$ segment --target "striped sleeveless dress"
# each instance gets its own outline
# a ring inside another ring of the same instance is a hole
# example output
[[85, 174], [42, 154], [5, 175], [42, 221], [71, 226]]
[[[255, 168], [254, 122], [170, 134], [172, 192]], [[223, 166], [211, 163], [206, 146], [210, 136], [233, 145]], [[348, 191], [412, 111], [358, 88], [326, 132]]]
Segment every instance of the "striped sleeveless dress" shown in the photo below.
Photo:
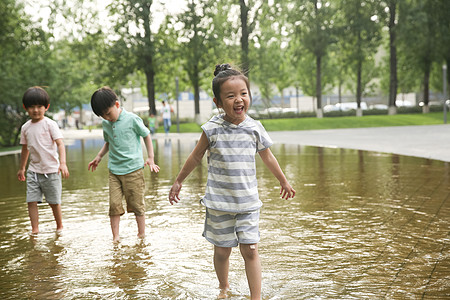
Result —
[[255, 158], [256, 153], [266, 149], [271, 146], [273, 142], [260, 122], [255, 120], [248, 116], [244, 121], [237, 125], [228, 122], [223, 119], [224, 113], [213, 117], [206, 123], [202, 127], [209, 141], [208, 165], [208, 175], [205, 195], [202, 201], [203, 205], [211, 209], [228, 212], [240, 213], [253, 211], [259, 209], [262, 205], [259, 196], [257, 186]]

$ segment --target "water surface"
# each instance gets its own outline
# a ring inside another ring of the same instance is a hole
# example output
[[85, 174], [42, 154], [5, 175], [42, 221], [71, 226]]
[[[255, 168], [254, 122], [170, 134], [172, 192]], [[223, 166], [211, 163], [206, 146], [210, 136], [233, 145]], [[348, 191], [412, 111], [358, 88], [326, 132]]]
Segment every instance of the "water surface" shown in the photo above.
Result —
[[[424, 159], [352, 150], [318, 148], [293, 145], [273, 145], [272, 150], [297, 193], [296, 198], [287, 201], [279, 198], [279, 184], [261, 160], [257, 160], [259, 189], [263, 204], [260, 226], [261, 234], [260, 251], [263, 273], [263, 299], [414, 299], [421, 298], [430, 299], [450, 297], [450, 263], [449, 250], [450, 192], [448, 163]], [[138, 240], [134, 215], [128, 213], [121, 218], [121, 244], [113, 245], [108, 215], [108, 175], [106, 158], [94, 174], [87, 171], [88, 162], [94, 158], [103, 141], [86, 139], [76, 141], [67, 147], [70, 178], [63, 181], [63, 220], [65, 228], [62, 234], [56, 234], [51, 210], [47, 204], [40, 205], [40, 234], [30, 237], [30, 227], [25, 200], [25, 184], [15, 179], [20, 155], [1, 156], [0, 192], [0, 294], [3, 299], [215, 299], [218, 285], [212, 262], [212, 247], [202, 236], [204, 209], [199, 202], [205, 187], [207, 173], [206, 160], [185, 180], [181, 194], [182, 202], [174, 206], [169, 205], [167, 195], [172, 182], [195, 144], [189, 140], [155, 140], [155, 154], [162, 171], [156, 176], [146, 169], [147, 238]], [[237, 248], [233, 250], [230, 268], [230, 281], [234, 299], [248, 299], [249, 293], [242, 259]]]

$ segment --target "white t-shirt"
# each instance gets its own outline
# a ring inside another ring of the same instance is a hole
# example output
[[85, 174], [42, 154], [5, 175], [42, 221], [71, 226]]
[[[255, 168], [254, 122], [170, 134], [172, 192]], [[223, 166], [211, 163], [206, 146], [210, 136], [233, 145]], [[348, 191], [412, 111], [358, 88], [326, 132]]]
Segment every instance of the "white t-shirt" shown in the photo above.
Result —
[[28, 169], [39, 174], [44, 174], [57, 173], [60, 165], [58, 155], [57, 146], [55, 140], [64, 138], [56, 122], [45, 116], [41, 121], [34, 123], [29, 120], [22, 126], [21, 133], [20, 144], [26, 144], [30, 154], [30, 163]]
[[169, 104], [167, 104], [162, 107], [162, 113], [163, 119], [170, 119], [171, 117], [171, 109]]

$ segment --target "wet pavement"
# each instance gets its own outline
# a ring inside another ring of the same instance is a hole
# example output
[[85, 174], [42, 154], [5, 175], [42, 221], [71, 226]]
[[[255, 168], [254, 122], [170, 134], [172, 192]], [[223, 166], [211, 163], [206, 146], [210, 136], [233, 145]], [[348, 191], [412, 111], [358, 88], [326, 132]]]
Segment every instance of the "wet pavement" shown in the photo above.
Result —
[[[361, 262], [368, 265], [358, 281], [366, 281], [367, 289], [373, 291], [376, 299], [418, 299], [450, 299], [450, 182], [448, 169], [450, 160], [450, 125], [427, 125], [425, 126], [408, 126], [369, 128], [300, 131], [278, 131], [269, 133], [275, 143], [305, 145], [321, 147], [354, 149], [410, 156], [443, 161], [446, 169], [440, 178], [433, 177], [432, 181], [423, 180], [419, 182], [413, 175], [410, 182], [403, 182], [408, 196], [405, 200], [394, 199], [395, 203], [381, 223], [379, 235], [374, 238], [385, 239], [386, 247], [374, 249], [373, 253], [359, 254], [351, 264], [360, 265], [352, 267], [361, 267]], [[171, 140], [190, 140], [200, 138], [198, 133], [175, 134], [168, 135]], [[77, 137], [82, 132], [65, 131], [66, 138]], [[396, 232], [382, 233], [382, 227], [388, 224]], [[406, 216], [398, 219], [399, 211], [409, 211]], [[101, 130], [89, 134], [94, 137], [101, 136]], [[163, 139], [168, 137], [162, 134], [156, 134], [155, 139]], [[365, 255], [371, 257], [371, 261], [362, 260]], [[396, 256], [391, 255], [392, 249], [396, 249]], [[346, 285], [351, 287], [351, 281]]]
[[287, 131], [269, 132], [272, 138], [276, 143], [293, 144], [297, 144], [322, 147], [354, 149], [387, 153], [426, 158], [450, 162], [450, 124], [443, 124], [440, 125], [404, 126], [343, 129], [313, 130], [297, 131]]
[[[274, 199], [265, 203], [266, 211], [261, 223], [264, 229], [261, 253], [267, 262], [263, 269], [266, 299], [450, 299], [450, 153], [450, 125], [436, 125], [328, 130], [268, 132], [275, 143], [274, 148], [282, 165], [293, 164], [284, 170], [301, 192], [293, 203], [279, 202], [269, 173], [261, 183], [262, 194]], [[184, 206], [173, 208], [167, 205], [165, 188], [177, 173], [188, 152], [175, 157], [177, 147], [182, 147], [199, 138], [199, 133], [154, 135], [160, 144], [161, 160], [168, 164], [164, 169], [170, 171], [160, 184], [154, 183], [153, 190], [162, 195], [152, 195], [156, 202], [149, 212], [153, 219], [150, 243], [135, 251], [142, 261], [138, 265], [128, 251], [137, 247], [129, 237], [123, 244], [124, 249], [117, 260], [117, 249], [108, 249], [109, 229], [103, 215], [98, 216], [96, 205], [91, 211], [82, 206], [92, 202], [93, 191], [97, 198], [106, 193], [101, 188], [86, 191], [89, 184], [80, 184], [83, 188], [74, 188], [66, 195], [68, 207], [79, 207], [84, 213], [67, 211], [67, 232], [55, 242], [51, 241], [49, 231], [43, 234], [37, 244], [45, 255], [54, 251], [58, 264], [50, 260], [49, 269], [54, 271], [55, 283], [61, 278], [78, 287], [64, 294], [79, 296], [88, 291], [95, 296], [87, 277], [81, 276], [89, 264], [83, 264], [83, 260], [92, 259], [92, 253], [103, 253], [114, 262], [113, 266], [99, 258], [101, 264], [87, 273], [97, 274], [113, 268], [112, 276], [118, 284], [99, 284], [99, 289], [110, 285], [112, 290], [102, 290], [107, 297], [121, 294], [114, 289], [127, 280], [119, 274], [134, 274], [145, 285], [136, 290], [148, 290], [153, 286], [151, 280], [158, 282], [165, 278], [167, 258], [175, 260], [171, 265], [183, 276], [168, 283], [177, 287], [166, 299], [174, 299], [191, 289], [195, 296], [183, 298], [204, 299], [202, 291], [216, 283], [207, 259], [195, 255], [187, 260], [188, 253], [199, 253], [202, 240], [193, 229], [188, 238], [199, 243], [182, 244], [186, 258], [167, 254], [173, 247], [173, 239], [164, 244], [166, 237], [174, 234], [173, 225], [180, 230], [176, 240], [177, 246], [184, 241], [187, 220], [177, 215], [174, 209], [186, 210], [186, 215], [194, 213], [195, 220], [191, 227], [200, 229], [203, 213], [196, 201], [184, 202]], [[28, 224], [27, 215], [12, 220], [19, 225], [7, 227], [6, 233], [21, 237], [17, 240], [9, 238], [19, 246], [9, 245], [3, 249], [18, 249], [19, 257], [7, 263], [8, 276], [20, 282], [23, 274], [14, 275], [17, 270], [36, 270], [35, 259], [23, 259], [21, 252], [26, 239], [15, 228], [26, 228]], [[64, 135], [67, 146], [79, 139], [100, 139], [103, 131], [65, 130]], [[104, 248], [84, 254], [81, 249], [88, 249], [96, 236], [77, 233], [91, 231], [98, 226], [100, 232], [100, 243]], [[192, 182], [192, 199], [205, 188], [193, 184], [203, 182], [204, 172], [201, 167]], [[74, 168], [70, 184], [75, 184], [75, 178], [86, 178], [85, 169], [87, 162], [83, 161], [79, 170]], [[180, 266], [198, 258], [187, 269], [195, 280], [185, 286], [186, 276]], [[67, 274], [73, 268], [72, 257], [80, 257], [80, 268]], [[92, 157], [101, 146], [98, 142], [90, 151], [85, 160]], [[133, 219], [123, 226], [134, 234]], [[245, 278], [232, 273], [238, 282], [245, 288]], [[317, 150], [305, 149], [304, 145], [318, 146]], [[343, 150], [326, 148], [342, 148], [374, 151]], [[168, 226], [165, 215], [170, 215]], [[90, 183], [95, 181], [89, 173]], [[130, 257], [124, 263], [122, 257]], [[262, 165], [260, 171], [267, 172]], [[14, 289], [7, 287], [13, 295]]]

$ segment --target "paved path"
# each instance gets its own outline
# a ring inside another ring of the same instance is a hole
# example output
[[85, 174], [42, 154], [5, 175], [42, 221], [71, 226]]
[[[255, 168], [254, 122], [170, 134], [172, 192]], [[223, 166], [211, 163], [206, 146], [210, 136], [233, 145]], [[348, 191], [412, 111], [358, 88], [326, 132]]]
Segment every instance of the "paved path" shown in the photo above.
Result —
[[[271, 131], [269, 134], [275, 143], [296, 144], [323, 147], [355, 149], [378, 152], [393, 153], [401, 155], [420, 157], [450, 162], [450, 124], [441, 125], [403, 126], [387, 127], [344, 129], [312, 130], [298, 131]], [[171, 138], [199, 138], [199, 134], [185, 133], [187, 134], [171, 134]], [[164, 137], [157, 134], [157, 138]]]
[[405, 126], [387, 127], [344, 129], [317, 130], [303, 131], [295, 131], [291, 132], [287, 131], [273, 132], [269, 133], [273, 140], [278, 143], [286, 143], [325, 147], [356, 149], [379, 152], [393, 153], [401, 155], [420, 157], [450, 162], [450, 124], [441, 125]]
[[[326, 147], [355, 149], [379, 152], [393, 153], [401, 155], [420, 157], [450, 162], [450, 124], [441, 125], [405, 126], [346, 129], [311, 130], [303, 131], [273, 131], [269, 132], [274, 142], [279, 143]], [[102, 138], [102, 129], [96, 129], [91, 131], [87, 130], [64, 130], [63, 133], [67, 144], [73, 139], [90, 138]], [[200, 133], [172, 133], [168, 136], [173, 139], [199, 139]], [[0, 155], [4, 155], [21, 152], [21, 151], [2, 152]], [[156, 134], [154, 138], [161, 139], [165, 138], [164, 134]]]

